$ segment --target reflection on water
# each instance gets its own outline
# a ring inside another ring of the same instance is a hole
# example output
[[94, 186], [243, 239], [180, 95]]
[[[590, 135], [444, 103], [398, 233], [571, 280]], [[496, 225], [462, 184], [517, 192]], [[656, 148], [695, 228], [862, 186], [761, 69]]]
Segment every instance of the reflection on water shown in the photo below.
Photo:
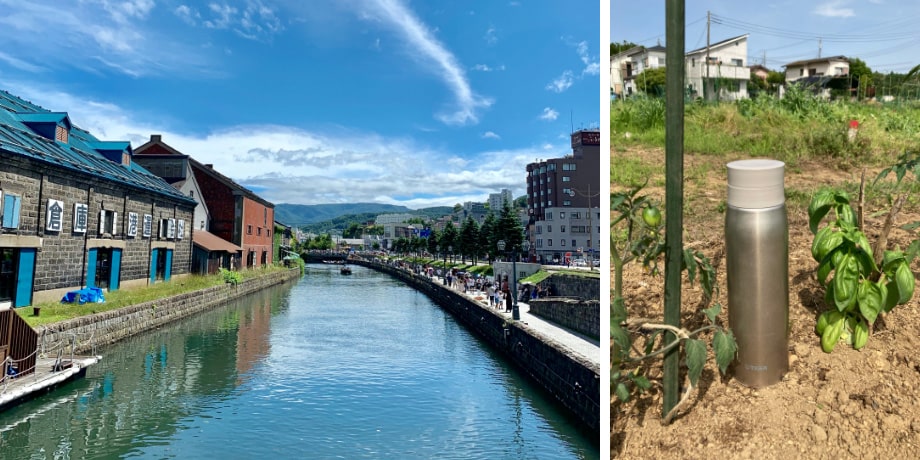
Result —
[[0, 414], [0, 450], [3, 458], [238, 458], [261, 454], [292, 458], [599, 458], [598, 447], [576, 430], [554, 404], [423, 295], [382, 274], [355, 266], [353, 276], [341, 276], [335, 266], [310, 266], [300, 283], [265, 290], [236, 302], [102, 350], [104, 361], [90, 369], [86, 378], [36, 400]]

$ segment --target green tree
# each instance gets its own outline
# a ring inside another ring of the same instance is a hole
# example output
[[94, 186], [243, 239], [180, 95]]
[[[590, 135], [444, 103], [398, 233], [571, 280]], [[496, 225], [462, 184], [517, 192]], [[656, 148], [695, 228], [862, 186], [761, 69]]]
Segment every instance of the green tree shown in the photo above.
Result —
[[453, 255], [459, 248], [459, 233], [458, 231], [451, 221], [448, 221], [443, 232], [442, 233], [440, 239], [440, 245], [445, 254], [450, 253], [452, 257]]
[[460, 203], [456, 203], [453, 207], [453, 212], [455, 213], [459, 212], [463, 209], [463, 205]]
[[622, 52], [628, 50], [637, 46], [637, 45], [631, 42], [625, 40], [619, 43], [614, 42], [610, 43], [610, 56], [613, 56]]
[[461, 228], [460, 235], [460, 243], [461, 257], [470, 256], [474, 265], [477, 261], [477, 257], [479, 250], [479, 226], [471, 216], [468, 216]]
[[658, 96], [662, 96], [664, 95], [666, 75], [666, 71], [665, 67], [660, 67], [656, 68], [650, 68], [645, 70], [636, 77], [636, 82], [635, 82], [637, 89], [649, 95]]
[[502, 212], [497, 222], [494, 233], [496, 241], [501, 240], [505, 240], [505, 251], [520, 251], [524, 236], [522, 226], [520, 220], [510, 207], [509, 203], [505, 202]]
[[439, 238], [439, 234], [436, 229], [432, 228], [426, 241], [426, 247], [427, 251], [433, 255], [436, 255], [438, 252]]
[[497, 222], [494, 213], [490, 211], [487, 214], [479, 230], [479, 246], [480, 254], [484, 254], [487, 258], [490, 265], [491, 265], [497, 251], [496, 244], [497, 239], [494, 237], [495, 229]]
[[348, 227], [343, 230], [343, 238], [356, 238], [360, 237], [362, 232], [362, 228], [360, 224], [353, 222], [348, 225]]

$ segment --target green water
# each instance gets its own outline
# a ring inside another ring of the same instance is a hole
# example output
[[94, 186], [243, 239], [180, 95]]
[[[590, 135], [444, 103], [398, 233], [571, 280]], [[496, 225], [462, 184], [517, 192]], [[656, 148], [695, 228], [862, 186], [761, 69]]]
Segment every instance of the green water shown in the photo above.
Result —
[[87, 377], [45, 396], [0, 414], [0, 458], [158, 458], [225, 459], [248, 458], [282, 459], [419, 458], [560, 459], [599, 458], [599, 448], [550, 399], [420, 293], [387, 276], [355, 266], [353, 276], [342, 276], [331, 266], [308, 266], [307, 275], [296, 284], [270, 289], [165, 328], [102, 349], [103, 361], [89, 370]]

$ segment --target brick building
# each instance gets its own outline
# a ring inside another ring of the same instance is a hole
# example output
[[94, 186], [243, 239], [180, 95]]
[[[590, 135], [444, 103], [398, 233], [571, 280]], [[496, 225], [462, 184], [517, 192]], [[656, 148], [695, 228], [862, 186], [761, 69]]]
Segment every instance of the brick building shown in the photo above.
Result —
[[[273, 242], [274, 205], [215, 170], [211, 164], [203, 164], [190, 157], [186, 157], [209, 214], [210, 220], [206, 226], [211, 233], [222, 239], [242, 248], [242, 256], [238, 262], [234, 260], [234, 268], [255, 267], [274, 263]], [[152, 135], [151, 140], [135, 150], [134, 154], [138, 156], [155, 155], [185, 155], [163, 142], [160, 135]]]
[[67, 291], [92, 286], [112, 290], [123, 286], [142, 285], [189, 272], [191, 253], [191, 225], [195, 203], [158, 177], [133, 162], [133, 152], [129, 142], [101, 141], [86, 131], [74, 126], [65, 112], [53, 112], [0, 90], [0, 307], [20, 307], [44, 301], [60, 299]]

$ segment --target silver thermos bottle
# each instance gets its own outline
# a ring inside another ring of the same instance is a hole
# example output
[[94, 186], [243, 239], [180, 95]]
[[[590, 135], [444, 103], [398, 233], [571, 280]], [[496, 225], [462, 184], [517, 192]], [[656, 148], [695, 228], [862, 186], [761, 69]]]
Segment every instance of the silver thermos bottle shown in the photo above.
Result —
[[733, 375], [742, 383], [751, 387], [763, 387], [780, 381], [788, 369], [788, 338], [789, 332], [788, 309], [788, 235], [787, 216], [784, 197], [784, 163], [776, 160], [754, 159], [728, 162], [728, 193], [725, 229], [729, 325], [738, 342], [738, 353]]

